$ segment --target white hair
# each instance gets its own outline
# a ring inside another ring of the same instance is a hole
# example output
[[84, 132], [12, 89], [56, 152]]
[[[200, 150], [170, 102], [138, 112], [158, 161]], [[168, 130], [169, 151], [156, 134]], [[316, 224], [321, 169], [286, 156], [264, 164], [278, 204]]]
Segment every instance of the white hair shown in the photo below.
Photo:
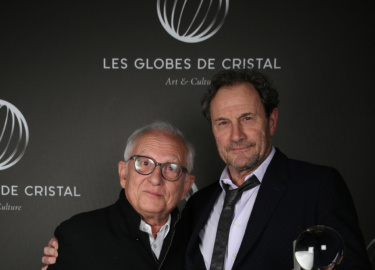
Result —
[[187, 149], [187, 168], [189, 173], [193, 170], [195, 151], [193, 145], [187, 141], [184, 137], [183, 133], [177, 128], [173, 126], [169, 123], [165, 121], [157, 121], [140, 128], [133, 132], [128, 139], [125, 149], [124, 156], [125, 161], [128, 161], [133, 150], [136, 142], [140, 137], [146, 133], [153, 131], [158, 131], [158, 130], [167, 132], [178, 137], [183, 143]]

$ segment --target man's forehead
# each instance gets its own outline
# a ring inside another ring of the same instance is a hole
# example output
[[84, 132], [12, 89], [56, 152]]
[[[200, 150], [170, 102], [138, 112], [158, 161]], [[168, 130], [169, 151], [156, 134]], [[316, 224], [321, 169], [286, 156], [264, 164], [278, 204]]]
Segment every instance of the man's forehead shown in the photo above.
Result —
[[181, 139], [175, 135], [169, 132], [161, 130], [156, 130], [142, 134], [136, 141], [134, 147], [133, 154], [144, 155], [148, 155], [153, 158], [160, 157], [167, 158], [168, 160], [175, 161], [180, 159], [184, 155], [186, 150], [184, 145]]
[[261, 101], [259, 96], [257, 92], [254, 88], [248, 88], [252, 85], [242, 85], [237, 87], [220, 88], [218, 92], [211, 102], [211, 112], [218, 110], [242, 110], [248, 107], [249, 109], [255, 106], [261, 105]]
[[136, 140], [135, 144], [144, 143], [145, 141], [156, 142], [160, 142], [174, 144], [183, 144], [182, 140], [176, 135], [171, 133], [171, 132], [164, 130], [152, 130], [144, 133], [140, 135], [138, 139]]

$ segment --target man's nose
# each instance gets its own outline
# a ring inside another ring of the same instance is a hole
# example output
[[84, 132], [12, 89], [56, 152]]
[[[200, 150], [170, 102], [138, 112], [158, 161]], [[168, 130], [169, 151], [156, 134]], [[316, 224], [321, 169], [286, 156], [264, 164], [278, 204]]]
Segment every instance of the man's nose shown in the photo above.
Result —
[[245, 138], [246, 136], [246, 135], [243, 130], [243, 127], [238, 123], [232, 125], [231, 136], [232, 141], [239, 141]]
[[161, 166], [157, 164], [154, 170], [149, 176], [149, 181], [154, 185], [160, 185], [162, 184], [164, 180], [162, 175]]

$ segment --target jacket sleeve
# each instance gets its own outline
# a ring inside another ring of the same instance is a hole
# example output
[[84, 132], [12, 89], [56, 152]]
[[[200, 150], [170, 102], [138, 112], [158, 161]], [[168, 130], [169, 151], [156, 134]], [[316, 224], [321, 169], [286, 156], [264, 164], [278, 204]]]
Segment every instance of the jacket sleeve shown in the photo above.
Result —
[[360, 229], [357, 215], [352, 197], [348, 188], [340, 174], [335, 169], [331, 168], [327, 173], [320, 183], [319, 202], [319, 220], [322, 224], [326, 224], [331, 227], [336, 229], [342, 237], [344, 241], [345, 247], [343, 259], [339, 269], [367, 269], [371, 270], [370, 262], [366, 250], [365, 244], [362, 233]]
[[[58, 256], [55, 264], [48, 267], [48, 270], [52, 270], [56, 269], [61, 270], [71, 270], [78, 269], [78, 253], [75, 251], [78, 247], [73, 244], [71, 240], [71, 235], [65, 221], [59, 226], [57, 227], [54, 233], [55, 236], [58, 240], [59, 247], [58, 248]], [[81, 247], [80, 248], [84, 248], [85, 243], [81, 243]]]

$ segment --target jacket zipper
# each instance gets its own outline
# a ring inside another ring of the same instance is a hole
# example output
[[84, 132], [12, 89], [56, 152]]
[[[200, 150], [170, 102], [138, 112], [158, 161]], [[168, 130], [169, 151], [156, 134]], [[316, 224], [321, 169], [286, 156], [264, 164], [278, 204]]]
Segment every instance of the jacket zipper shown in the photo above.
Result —
[[[174, 235], [176, 230], [176, 225], [180, 218], [180, 213], [178, 212], [177, 218], [175, 223], [173, 225], [173, 234], [172, 234], [170, 242], [164, 257], [158, 268], [158, 270], [160, 270], [164, 262], [166, 257], [167, 257], [168, 253], [173, 242]], [[152, 252], [154, 256], [155, 260], [156, 259], [154, 253]]]

